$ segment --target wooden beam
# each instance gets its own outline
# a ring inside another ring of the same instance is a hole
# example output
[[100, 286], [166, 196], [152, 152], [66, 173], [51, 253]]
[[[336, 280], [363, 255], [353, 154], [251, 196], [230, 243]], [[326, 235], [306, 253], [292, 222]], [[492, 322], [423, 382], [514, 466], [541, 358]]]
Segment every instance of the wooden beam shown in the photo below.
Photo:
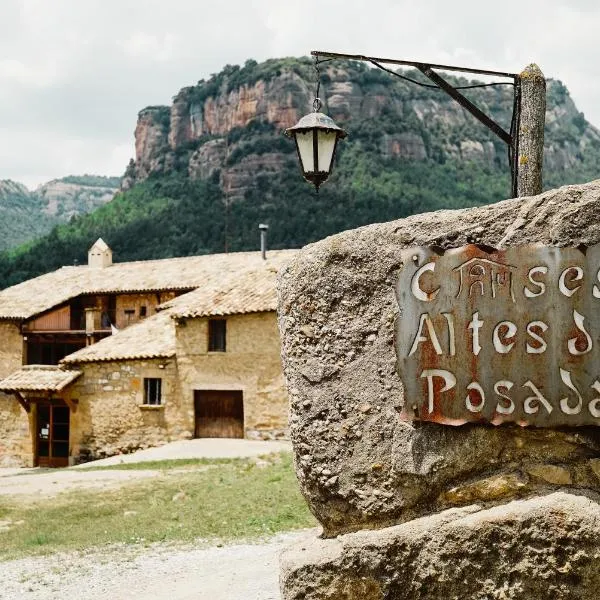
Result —
[[72, 412], [76, 412], [77, 407], [78, 403], [78, 400], [76, 399], [61, 398], [70, 409]]
[[31, 407], [29, 401], [18, 391], [12, 392], [19, 403], [27, 413], [29, 413], [31, 409]]

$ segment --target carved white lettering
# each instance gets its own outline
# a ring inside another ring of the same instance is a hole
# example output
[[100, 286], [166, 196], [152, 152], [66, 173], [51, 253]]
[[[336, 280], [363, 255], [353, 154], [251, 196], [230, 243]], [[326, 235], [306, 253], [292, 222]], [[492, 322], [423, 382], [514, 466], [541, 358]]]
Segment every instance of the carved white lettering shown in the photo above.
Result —
[[[596, 418], [600, 418], [600, 396], [591, 400], [588, 405], [588, 408], [591, 415]], [[596, 380], [590, 387], [600, 394], [600, 381]]]
[[449, 356], [455, 356], [456, 352], [454, 320], [452, 313], [442, 313], [446, 320], [447, 320], [448, 328], [449, 352]]
[[535, 266], [530, 269], [528, 275], [529, 281], [533, 284], [539, 288], [539, 290], [535, 291], [530, 290], [526, 285], [524, 288], [524, 293], [526, 297], [531, 298], [543, 295], [546, 290], [546, 284], [542, 281], [535, 280], [533, 276], [538, 273], [546, 275], [548, 271], [548, 266]]
[[479, 329], [483, 326], [484, 322], [479, 319], [479, 312], [474, 312], [472, 318], [467, 328], [472, 330], [472, 350], [473, 354], [477, 356], [481, 352], [481, 347], [479, 339]]
[[510, 321], [502, 321], [496, 325], [493, 331], [493, 344], [496, 351], [501, 354], [507, 354], [514, 347], [515, 343], [514, 341], [507, 344], [506, 342], [515, 336], [518, 327]]
[[539, 410], [540, 404], [544, 407], [549, 414], [552, 412], [553, 408], [546, 398], [542, 395], [538, 388], [529, 380], [523, 384], [523, 387], [529, 387], [535, 396], [531, 396], [525, 399], [524, 404], [524, 412], [527, 414], [536, 414]]
[[[430, 340], [433, 346], [435, 351], [438, 355], [442, 355], [442, 349], [434, 329], [433, 323], [428, 313], [423, 313], [420, 318], [418, 330], [408, 356], [410, 356], [415, 353], [418, 347], [419, 343]], [[423, 334], [423, 328], [426, 324], [429, 338]]]
[[501, 401], [498, 401], [495, 411], [500, 414], [507, 415], [512, 414], [515, 409], [515, 405], [513, 401], [506, 393], [513, 387], [514, 383], [508, 380], [502, 380], [498, 381], [494, 384], [494, 391], [498, 396], [504, 400], [508, 401], [508, 406], [501, 404]]
[[578, 285], [574, 287], [568, 287], [567, 283], [579, 281], [583, 279], [583, 269], [578, 266], [570, 266], [563, 270], [559, 278], [559, 289], [562, 294], [568, 297], [573, 296], [576, 291], [582, 286]]
[[439, 287], [431, 292], [426, 292], [421, 288], [420, 279], [423, 274], [428, 271], [434, 272], [435, 268], [435, 262], [428, 262], [418, 269], [411, 279], [411, 291], [417, 300], [429, 302], [435, 299], [439, 292]]
[[584, 327], [583, 322], [585, 317], [575, 310], [573, 312], [574, 321], [577, 327], [584, 335], [586, 343], [585, 348], [581, 350], [577, 347], [578, 343], [581, 339], [580, 335], [576, 337], [568, 340], [568, 347], [569, 353], [576, 356], [585, 354], [591, 351], [593, 346], [592, 338], [591, 337]]
[[453, 388], [456, 384], [456, 377], [449, 371], [441, 369], [427, 369], [422, 371], [420, 377], [423, 378], [427, 378], [428, 394], [428, 413], [433, 413], [435, 405], [435, 390], [433, 381], [434, 377], [441, 377], [444, 381], [443, 387], [439, 391], [440, 394]]
[[467, 385], [467, 390], [471, 391], [472, 390], [478, 393], [479, 399], [476, 403], [472, 401], [470, 392], [467, 395], [465, 401], [466, 406], [469, 411], [476, 413], [481, 412], [484, 406], [485, 402], [485, 394], [483, 389], [479, 383], [474, 381]]
[[547, 348], [547, 344], [543, 338], [534, 329], [539, 329], [543, 332], [548, 331], [548, 325], [542, 321], [531, 321], [526, 327], [526, 331], [533, 339], [537, 343], [535, 347], [528, 342], [526, 344], [526, 351], [530, 354], [541, 354], [545, 352]]
[[572, 381], [570, 372], [561, 368], [560, 369], [560, 375], [561, 379], [566, 386], [576, 394], [578, 400], [576, 406], [569, 406], [569, 397], [562, 398], [560, 401], [560, 407], [563, 413], [570, 415], [578, 414], [581, 412], [583, 401], [582, 396], [575, 386]]

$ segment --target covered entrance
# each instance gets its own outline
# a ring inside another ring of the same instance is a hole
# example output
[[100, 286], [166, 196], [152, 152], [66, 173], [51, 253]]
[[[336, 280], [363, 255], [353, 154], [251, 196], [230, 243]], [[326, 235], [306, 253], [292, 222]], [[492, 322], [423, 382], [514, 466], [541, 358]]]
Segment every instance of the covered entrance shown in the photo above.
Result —
[[61, 467], [68, 466], [70, 422], [70, 408], [62, 403], [38, 401], [37, 405], [36, 442], [36, 466], [45, 467]]
[[64, 369], [58, 366], [38, 365], [25, 365], [0, 382], [0, 391], [13, 395], [22, 407], [30, 416], [29, 421], [32, 433], [33, 459], [34, 466], [47, 467], [63, 467], [69, 464], [71, 414], [76, 410], [78, 401], [61, 392], [81, 375], [80, 371]]
[[244, 438], [244, 423], [243, 392], [239, 390], [194, 390], [195, 419], [195, 438]]

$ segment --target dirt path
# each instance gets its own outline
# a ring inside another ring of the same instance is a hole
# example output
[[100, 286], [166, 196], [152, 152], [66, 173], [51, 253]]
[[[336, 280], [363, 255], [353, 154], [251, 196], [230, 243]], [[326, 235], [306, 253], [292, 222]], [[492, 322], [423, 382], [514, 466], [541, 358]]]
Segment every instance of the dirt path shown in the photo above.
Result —
[[36, 557], [0, 563], [0, 598], [8, 600], [63, 600], [67, 598], [84, 598], [88, 600], [280, 600], [278, 584], [278, 557], [281, 549], [308, 533], [304, 531], [282, 534], [262, 543], [203, 547], [194, 546], [176, 547], [156, 544], [148, 548], [124, 547], [82, 554], [66, 553], [45, 557]]
[[48, 470], [33, 470], [15, 474], [0, 476], [0, 495], [21, 495], [37, 499], [41, 497], [48, 498], [64, 491], [75, 489], [103, 489], [111, 487], [117, 487], [129, 481], [161, 476], [161, 470], [95, 471], [87, 472], [68, 469], [58, 471], [53, 469]]
[[[158, 460], [204, 458], [249, 458], [259, 460], [259, 456], [290, 450], [290, 443], [282, 441], [263, 441], [228, 439], [196, 439], [171, 443], [160, 447], [143, 450], [131, 454], [116, 456], [91, 462], [66, 469], [44, 469], [32, 468], [26, 469], [0, 468], [0, 495], [22, 495], [34, 498], [54, 496], [61, 492], [76, 489], [101, 489], [117, 487], [131, 481], [163, 476], [163, 471], [148, 469], [124, 470], [88, 471], [88, 467], [103, 467], [121, 464], [140, 463]], [[206, 467], [196, 465], [195, 470], [201, 470]], [[171, 470], [170, 475], [175, 474], [176, 470]]]

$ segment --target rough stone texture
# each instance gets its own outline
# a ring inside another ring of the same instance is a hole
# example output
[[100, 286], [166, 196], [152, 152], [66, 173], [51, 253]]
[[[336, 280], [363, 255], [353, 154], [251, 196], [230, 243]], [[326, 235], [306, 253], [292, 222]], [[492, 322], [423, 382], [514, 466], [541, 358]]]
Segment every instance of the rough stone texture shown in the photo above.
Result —
[[494, 164], [496, 156], [495, 148], [492, 142], [482, 142], [474, 140], [465, 140], [460, 142], [460, 151], [461, 159], [465, 161], [471, 161], [478, 162], [490, 165]]
[[135, 133], [135, 149], [136, 153], [135, 172], [135, 179], [140, 180], [144, 179], [152, 173], [162, 171], [165, 163], [165, 153], [168, 148], [169, 124], [168, 107], [149, 107], [139, 112]]
[[384, 157], [388, 158], [393, 157], [397, 157], [410, 160], [417, 160], [421, 161], [427, 159], [427, 154], [425, 144], [423, 138], [417, 134], [409, 132], [391, 135], [385, 134], [382, 139], [381, 150]]
[[467, 486], [498, 475], [515, 474], [523, 484], [494, 499], [488, 494], [482, 499], [491, 504], [545, 492], [560, 485], [528, 473], [538, 465], [553, 465], [570, 473], [573, 490], [599, 489], [599, 480], [590, 460], [600, 456], [600, 432], [596, 427], [559, 430], [471, 425], [455, 427], [426, 423], [404, 423], [397, 416], [404, 403], [401, 380], [397, 374], [393, 327], [399, 310], [393, 289], [400, 265], [399, 248], [433, 245], [449, 248], [476, 242], [498, 247], [536, 242], [560, 246], [592, 245], [600, 242], [600, 181], [548, 191], [540, 196], [506, 201], [485, 207], [418, 215], [399, 221], [369, 226], [337, 235], [306, 247], [279, 276], [279, 325], [282, 338], [282, 351], [291, 404], [290, 426], [300, 487], [328, 536], [364, 528], [379, 528], [443, 510], [453, 504], [445, 493], [460, 486]]
[[558, 492], [540, 498], [516, 501], [486, 510], [477, 505], [454, 509], [389, 528], [343, 535], [331, 541], [308, 537], [285, 551], [282, 557], [281, 586], [284, 600], [457, 600], [465, 598], [483, 600], [513, 600], [551, 598], [555, 600], [596, 600], [600, 586], [600, 506], [595, 498]]
[[287, 158], [285, 155], [278, 153], [266, 153], [261, 155], [251, 154], [245, 157], [237, 164], [225, 170], [222, 175], [222, 187], [229, 200], [238, 199], [243, 199], [245, 190], [256, 185], [256, 174], [267, 175], [271, 175], [278, 172]]
[[227, 352], [208, 352], [208, 319], [188, 319], [176, 328], [178, 374], [183, 398], [191, 398], [189, 409], [193, 413], [193, 391], [217, 389], [232, 390], [243, 390], [244, 404], [244, 423], [245, 437], [252, 439], [264, 439], [283, 438], [288, 436], [288, 399], [282, 371], [276, 316], [274, 311], [227, 317]]
[[[176, 326], [177, 356], [170, 359], [137, 360], [83, 363], [77, 366], [84, 374], [69, 388], [67, 397], [80, 400], [78, 407], [71, 417], [71, 455], [76, 462], [147, 448], [182, 439], [193, 438], [195, 429], [194, 390], [243, 390], [245, 437], [253, 439], [283, 438], [287, 436], [287, 396], [282, 372], [275, 314], [269, 312], [227, 317], [227, 352], [208, 352], [208, 318], [187, 319]], [[162, 378], [162, 406], [143, 406], [143, 381], [145, 377]]]
[[260, 118], [282, 130], [295, 124], [310, 105], [312, 91], [304, 80], [294, 72], [282, 72], [280, 76], [276, 77], [269, 81], [260, 80], [251, 86], [244, 85], [225, 94], [208, 98], [203, 107], [203, 121], [197, 132], [198, 136], [203, 134], [222, 135], [237, 127], [244, 127], [253, 119]]
[[[181, 395], [178, 387], [177, 366], [174, 360], [156, 359], [143, 361], [116, 361], [82, 364], [77, 367], [84, 373], [65, 393], [65, 398], [78, 400], [77, 410], [71, 412], [70, 453], [73, 462], [79, 462], [155, 446], [168, 442], [192, 437], [193, 427], [193, 414], [184, 409]], [[162, 378], [162, 402], [160, 406], [144, 406], [143, 381], [145, 377]]]
[[[31, 418], [12, 395], [8, 395], [0, 392], [0, 440], [0, 467], [27, 466], [32, 466], [32, 446], [30, 428]], [[0, 339], [4, 342], [0, 346], [0, 380], [21, 367], [23, 360], [23, 344], [19, 322], [0, 322]]]
[[[288, 437], [288, 400], [282, 369], [276, 316], [274, 311], [227, 316], [227, 352], [208, 352], [208, 319], [198, 317], [172, 322], [176, 339], [176, 356], [169, 358], [84, 362], [69, 366], [81, 370], [83, 375], [56, 397], [77, 401], [77, 409], [71, 412], [69, 454], [71, 464], [161, 445], [168, 442], [195, 437], [194, 390], [239, 390], [243, 391], [244, 435], [250, 439], [280, 439]], [[38, 405], [32, 401], [29, 416], [14, 397], [0, 393], [0, 466], [33, 466], [34, 449], [33, 440]], [[0, 354], [3, 377], [20, 368], [22, 341], [18, 327], [9, 323], [0, 324], [6, 333], [4, 350]], [[143, 406], [143, 378], [162, 378], [162, 404], [158, 406]], [[116, 313], [122, 317], [125, 309], [135, 307], [137, 316], [141, 305], [147, 306], [150, 315], [153, 305], [143, 293], [118, 296]]]
[[224, 165], [227, 155], [227, 144], [226, 140], [222, 138], [211, 140], [204, 144], [196, 151], [191, 155], [188, 170], [189, 176], [193, 179], [207, 179], [216, 171], [221, 169]]

